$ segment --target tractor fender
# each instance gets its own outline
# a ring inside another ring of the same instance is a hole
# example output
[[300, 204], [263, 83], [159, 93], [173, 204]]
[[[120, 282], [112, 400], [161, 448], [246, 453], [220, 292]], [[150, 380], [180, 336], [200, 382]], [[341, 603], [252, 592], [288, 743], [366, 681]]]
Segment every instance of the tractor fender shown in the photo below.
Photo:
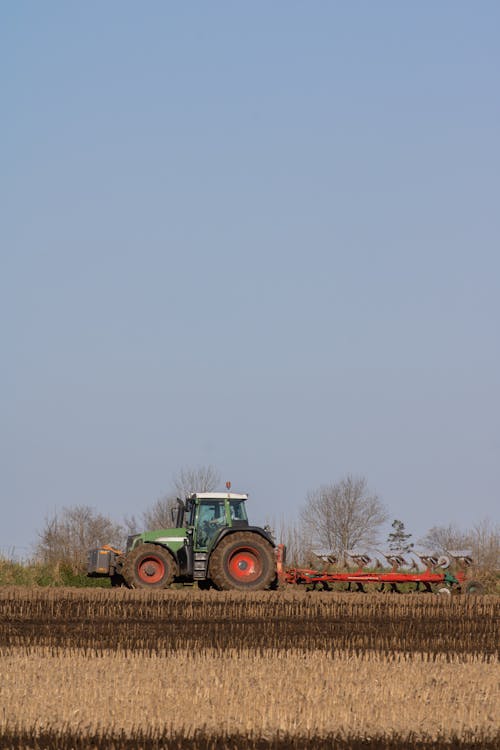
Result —
[[150, 540], [142, 540], [141, 544], [146, 544], [155, 547], [160, 547], [168, 551], [168, 552], [173, 558], [179, 566], [179, 553], [186, 549], [182, 546], [177, 552], [171, 549], [168, 544], [156, 541]]

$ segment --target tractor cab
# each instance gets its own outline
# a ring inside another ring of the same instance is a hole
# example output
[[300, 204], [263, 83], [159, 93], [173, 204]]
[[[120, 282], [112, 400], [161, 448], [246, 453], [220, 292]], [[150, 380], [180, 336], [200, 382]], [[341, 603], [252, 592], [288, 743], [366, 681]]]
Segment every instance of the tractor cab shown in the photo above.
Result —
[[187, 527], [192, 529], [194, 550], [199, 551], [207, 550], [223, 528], [242, 527], [248, 526], [248, 519], [245, 504], [248, 496], [231, 493], [223, 495], [219, 493], [197, 493], [188, 498], [186, 503]]

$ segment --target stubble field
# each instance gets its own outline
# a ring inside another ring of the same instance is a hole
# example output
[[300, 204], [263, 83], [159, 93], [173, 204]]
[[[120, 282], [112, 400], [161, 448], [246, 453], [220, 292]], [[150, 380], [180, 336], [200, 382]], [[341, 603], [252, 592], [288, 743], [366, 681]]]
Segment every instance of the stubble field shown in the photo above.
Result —
[[373, 595], [292, 591], [251, 594], [200, 592], [194, 589], [150, 593], [122, 590], [66, 590], [0, 589], [0, 748], [152, 748], [338, 748], [342, 750], [361, 748], [494, 748], [500, 746], [498, 631], [500, 608], [497, 597], [454, 597], [443, 599], [433, 595]]

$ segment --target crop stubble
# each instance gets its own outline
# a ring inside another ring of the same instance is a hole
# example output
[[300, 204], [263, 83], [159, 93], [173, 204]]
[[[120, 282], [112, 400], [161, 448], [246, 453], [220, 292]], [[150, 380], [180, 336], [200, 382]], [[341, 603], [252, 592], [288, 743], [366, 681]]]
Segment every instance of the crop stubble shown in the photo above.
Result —
[[418, 747], [485, 747], [498, 741], [498, 601], [493, 597], [439, 599], [430, 595], [369, 595], [284, 592], [247, 595], [190, 590], [159, 592], [3, 589], [0, 593], [1, 721], [0, 746], [27, 748], [31, 736], [41, 748], [46, 740], [65, 748], [87, 739], [88, 746], [117, 747], [181, 747], [315, 747], [328, 739], [340, 748], [354, 748], [359, 741], [381, 747]]

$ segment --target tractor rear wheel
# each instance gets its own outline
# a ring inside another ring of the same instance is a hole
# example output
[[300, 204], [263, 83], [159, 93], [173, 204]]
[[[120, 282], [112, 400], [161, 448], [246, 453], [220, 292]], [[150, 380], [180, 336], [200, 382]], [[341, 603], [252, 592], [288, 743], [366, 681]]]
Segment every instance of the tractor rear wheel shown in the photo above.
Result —
[[250, 532], [237, 532], [224, 537], [213, 552], [210, 562], [210, 578], [219, 589], [226, 590], [257, 591], [268, 589], [275, 579], [276, 575], [274, 553], [272, 545], [258, 534]]
[[129, 587], [136, 589], [162, 589], [168, 587], [173, 581], [176, 571], [176, 564], [171, 554], [162, 546], [155, 544], [141, 544], [128, 554], [123, 567], [123, 576]]

